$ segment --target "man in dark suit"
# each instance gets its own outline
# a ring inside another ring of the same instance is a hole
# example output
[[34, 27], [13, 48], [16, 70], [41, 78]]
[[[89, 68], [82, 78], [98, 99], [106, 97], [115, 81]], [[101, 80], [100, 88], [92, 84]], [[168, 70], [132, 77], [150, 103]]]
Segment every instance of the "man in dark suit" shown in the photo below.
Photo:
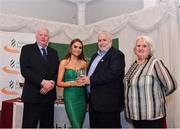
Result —
[[92, 128], [119, 128], [121, 127], [120, 118], [120, 113], [122, 110], [124, 106], [124, 91], [123, 82], [125, 63], [125, 58], [123, 53], [119, 50], [112, 47], [112, 40], [111, 35], [107, 32], [100, 32], [98, 36], [98, 45], [99, 49], [97, 53], [92, 57], [88, 70], [88, 76], [82, 76], [82, 83], [84, 83], [88, 84], [87, 86], [87, 90], [89, 98], [89, 105], [90, 127]]
[[37, 30], [36, 35], [36, 43], [23, 46], [21, 51], [20, 60], [20, 65], [21, 73], [25, 79], [22, 95], [22, 100], [24, 103], [23, 119], [22, 128], [37, 128], [39, 122], [39, 127], [42, 128], [53, 128], [54, 112], [54, 101], [56, 98], [56, 86], [55, 88], [56, 83], [58, 68], [59, 61], [57, 53], [54, 49], [48, 47], [49, 35], [49, 31], [45, 28], [41, 28]]

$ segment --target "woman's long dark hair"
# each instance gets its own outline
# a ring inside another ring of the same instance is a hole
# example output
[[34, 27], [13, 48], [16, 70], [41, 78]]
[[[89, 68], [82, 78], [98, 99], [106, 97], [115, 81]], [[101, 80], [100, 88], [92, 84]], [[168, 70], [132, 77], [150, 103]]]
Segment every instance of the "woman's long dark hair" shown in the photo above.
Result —
[[77, 42], [81, 43], [82, 47], [82, 51], [80, 55], [79, 54], [78, 59], [86, 61], [85, 57], [84, 56], [83, 48], [83, 44], [81, 40], [77, 38], [75, 39], [73, 39], [70, 44], [69, 47], [68, 52], [65, 56], [64, 59], [70, 59], [71, 57], [72, 52], [71, 54], [72, 50], [72, 45], [76, 42]]

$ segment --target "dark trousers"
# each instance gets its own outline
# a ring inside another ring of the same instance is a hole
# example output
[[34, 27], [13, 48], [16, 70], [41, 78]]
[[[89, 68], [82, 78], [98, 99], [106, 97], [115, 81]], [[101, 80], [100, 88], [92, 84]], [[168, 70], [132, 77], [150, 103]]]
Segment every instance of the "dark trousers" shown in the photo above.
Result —
[[152, 120], [132, 120], [133, 126], [136, 128], [164, 128], [164, 124], [163, 126], [164, 122], [164, 119], [166, 118], [160, 118], [162, 119]]
[[121, 128], [120, 117], [120, 112], [99, 112], [94, 110], [91, 104], [91, 101], [89, 104], [89, 111], [90, 127], [93, 128]]
[[24, 103], [23, 117], [22, 128], [37, 128], [39, 123], [39, 128], [53, 128], [54, 120], [54, 104], [53, 102], [51, 103]]

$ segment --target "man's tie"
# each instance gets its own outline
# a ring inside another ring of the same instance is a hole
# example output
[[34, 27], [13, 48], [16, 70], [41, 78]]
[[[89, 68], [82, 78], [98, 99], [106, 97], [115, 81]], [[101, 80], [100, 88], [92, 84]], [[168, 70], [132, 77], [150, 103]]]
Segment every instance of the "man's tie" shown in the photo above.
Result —
[[47, 60], [47, 54], [45, 48], [43, 48], [41, 49], [43, 53], [43, 57], [46, 62]]

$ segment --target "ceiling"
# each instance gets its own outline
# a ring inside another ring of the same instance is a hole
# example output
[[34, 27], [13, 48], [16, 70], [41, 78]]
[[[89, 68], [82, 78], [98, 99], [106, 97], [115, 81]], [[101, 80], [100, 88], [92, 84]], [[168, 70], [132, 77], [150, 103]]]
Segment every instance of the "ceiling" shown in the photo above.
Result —
[[[77, 4], [73, 3], [68, 0], [0, 0], [0, 12], [3, 13], [16, 15], [28, 17], [31, 17], [53, 21], [68, 23], [73, 24], [77, 24], [77, 10], [78, 12]], [[86, 4], [85, 13], [85, 18], [86, 24], [90, 24], [107, 18], [112, 17], [118, 16], [122, 14], [129, 13], [139, 10], [143, 8], [143, 0], [93, 0]]]

